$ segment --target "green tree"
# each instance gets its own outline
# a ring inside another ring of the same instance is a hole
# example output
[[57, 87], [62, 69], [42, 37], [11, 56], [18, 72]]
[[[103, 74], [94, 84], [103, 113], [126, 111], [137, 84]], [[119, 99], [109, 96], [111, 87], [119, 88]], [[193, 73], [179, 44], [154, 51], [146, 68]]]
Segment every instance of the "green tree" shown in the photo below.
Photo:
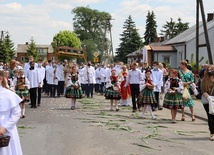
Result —
[[15, 53], [15, 51], [14, 44], [10, 38], [10, 36], [11, 35], [7, 34], [4, 40], [5, 45], [6, 49], [7, 57], [8, 57], [8, 61], [11, 61], [9, 60], [14, 59]]
[[155, 19], [155, 15], [153, 11], [150, 13], [150, 11], [148, 11], [146, 22], [146, 30], [144, 34], [144, 38], [145, 42], [144, 43], [145, 45], [149, 45], [151, 43], [155, 42], [157, 37], [157, 29], [156, 31], [157, 27], [157, 23]]
[[143, 45], [142, 39], [139, 34], [137, 28], [136, 30], [135, 22], [133, 21], [131, 16], [129, 16], [127, 20], [125, 22], [123, 26], [123, 32], [120, 36], [122, 37], [120, 38], [121, 44], [120, 42], [119, 47], [116, 52], [115, 60], [117, 61], [118, 60], [123, 62], [126, 63], [127, 61], [126, 55], [142, 47]]
[[52, 45], [54, 48], [58, 46], [67, 46], [76, 48], [80, 48], [81, 46], [81, 42], [79, 38], [78, 38], [76, 34], [68, 30], [63, 30], [65, 31], [60, 31], [60, 32], [54, 35]]
[[[56, 51], [56, 47], [59, 46], [66, 46], [76, 48], [81, 48], [81, 42], [80, 40], [75, 33], [68, 30], [63, 30], [65, 31], [60, 31], [59, 33], [55, 34], [53, 38], [52, 45], [54, 49], [54, 51]], [[59, 56], [58, 59], [61, 60], [68, 59], [70, 60], [74, 58], [70, 58], [63, 56]]]
[[30, 39], [30, 44], [28, 46], [26, 52], [27, 50], [27, 52], [26, 56], [29, 57], [29, 56], [33, 56], [35, 61], [37, 61], [39, 57], [39, 53], [37, 48], [36, 45], [36, 44], [33, 37]]
[[[90, 47], [95, 47], [95, 49], [93, 48], [87, 48], [87, 56], [89, 59], [91, 54], [92, 56], [93, 52], [100, 51], [101, 53], [101, 58], [102, 56], [104, 51], [108, 50], [107, 49], [106, 43], [107, 43], [105, 34], [106, 35], [109, 31], [109, 27], [112, 25], [108, 25], [108, 21], [112, 18], [110, 14], [106, 12], [102, 12], [98, 10], [92, 9], [88, 7], [77, 7], [73, 9], [72, 12], [74, 15], [73, 22], [74, 32], [79, 36], [80, 40], [87, 43], [90, 42]], [[93, 46], [91, 44], [95, 44]]]
[[189, 27], [189, 23], [185, 22], [187, 23], [183, 23], [181, 18], [178, 18], [178, 23], [176, 24], [177, 34], [179, 34], [188, 29]]
[[5, 41], [4, 40], [0, 40], [0, 61], [5, 63], [8, 62], [8, 57], [6, 51]]
[[171, 18], [169, 22], [166, 21], [166, 23], [163, 27], [163, 31], [162, 29], [161, 32], [164, 33], [166, 39], [171, 39], [175, 37], [176, 36], [189, 28], [189, 23], [184, 23], [180, 21], [182, 21], [181, 18], [178, 18], [178, 23]]

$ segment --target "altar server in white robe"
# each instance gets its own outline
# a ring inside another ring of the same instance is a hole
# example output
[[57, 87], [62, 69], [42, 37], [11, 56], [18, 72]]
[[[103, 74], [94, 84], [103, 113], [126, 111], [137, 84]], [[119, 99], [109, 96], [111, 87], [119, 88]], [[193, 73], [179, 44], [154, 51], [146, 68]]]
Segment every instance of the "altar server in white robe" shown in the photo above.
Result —
[[7, 135], [9, 135], [11, 138], [8, 146], [0, 148], [0, 155], [22, 155], [22, 151], [21, 147], [18, 133], [16, 125], [21, 115], [21, 110], [19, 104], [22, 100], [18, 95], [11, 91], [7, 89], [6, 88], [6, 81], [3, 75], [3, 71], [0, 71], [0, 136]]
[[83, 72], [84, 78], [87, 82], [86, 86], [85, 84], [86, 90], [86, 95], [88, 99], [90, 97], [93, 98], [93, 85], [96, 83], [95, 78], [95, 70], [93, 66], [92, 66], [90, 61], [89, 60], [87, 67], [86, 65]]
[[60, 95], [64, 95], [64, 87], [65, 83], [64, 68], [65, 68], [61, 62], [59, 62], [57, 66], [56, 76], [57, 76], [58, 81], [57, 92], [57, 96], [60, 97]]
[[34, 67], [35, 63], [36, 62], [32, 61], [30, 63], [30, 68], [27, 72], [27, 79], [29, 80], [30, 84], [30, 90], [29, 88], [30, 96], [31, 104], [31, 108], [37, 108], [36, 104], [37, 98], [37, 90], [40, 84], [41, 86], [42, 82], [42, 79], [40, 79], [39, 73], [37, 68]]
[[39, 84], [38, 88], [38, 92], [37, 105], [40, 106], [41, 102], [41, 98], [42, 90], [44, 82], [45, 74], [45, 69], [42, 65], [42, 61], [41, 58], [38, 62], [38, 67], [37, 68], [40, 80], [41, 80], [41, 84]]
[[[24, 68], [25, 78], [27, 76], [27, 72], [30, 68], [30, 62], [33, 61], [34, 61], [34, 57], [33, 56], [29, 56], [29, 62], [27, 63], [25, 63]], [[37, 62], [36, 64], [35, 62], [35, 69], [38, 65]]]

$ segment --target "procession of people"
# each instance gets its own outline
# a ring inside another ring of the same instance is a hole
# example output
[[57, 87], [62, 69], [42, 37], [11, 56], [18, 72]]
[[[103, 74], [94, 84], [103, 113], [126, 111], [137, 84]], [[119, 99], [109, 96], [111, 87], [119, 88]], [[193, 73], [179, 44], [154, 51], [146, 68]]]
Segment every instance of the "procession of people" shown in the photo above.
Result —
[[[210, 114], [209, 110], [209, 105], [212, 101], [212, 96], [214, 95], [213, 86], [214, 69], [213, 65], [203, 65], [203, 68], [199, 76], [194, 75], [189, 66], [187, 61], [184, 60], [180, 62], [179, 69], [168, 69], [164, 63], [153, 61], [152, 66], [148, 66], [148, 64], [138, 63], [134, 61], [130, 64], [123, 64], [122, 62], [118, 62], [115, 64], [97, 64], [93, 65], [89, 60], [86, 64], [82, 63], [79, 65], [75, 62], [62, 61], [54, 62], [50, 60], [46, 62], [40, 59], [36, 63], [31, 55], [29, 58], [29, 62], [22, 64], [12, 59], [9, 64], [4, 64], [0, 61], [0, 93], [12, 94], [10, 100], [15, 99], [9, 103], [2, 104], [7, 101], [5, 98], [0, 104], [3, 108], [0, 109], [0, 113], [4, 115], [9, 115], [10, 108], [14, 111], [11, 115], [18, 120], [18, 119], [27, 117], [25, 112], [26, 110], [25, 105], [26, 103], [30, 104], [30, 108], [37, 108], [42, 106], [42, 97], [45, 93], [49, 98], [65, 97], [71, 100], [70, 107], [71, 110], [76, 110], [77, 104], [77, 99], [86, 98], [93, 98], [95, 93], [103, 96], [103, 100], [105, 99], [110, 101], [109, 106], [109, 110], [119, 112], [121, 106], [127, 107], [132, 106], [132, 112], [135, 113], [138, 111], [142, 113], [142, 119], [146, 119], [145, 113], [146, 113], [147, 108], [153, 120], [154, 119], [158, 119], [155, 115], [155, 111], [159, 110], [163, 110], [163, 107], [171, 110], [171, 123], [177, 123], [177, 111], [181, 108], [182, 115], [180, 120], [185, 122], [184, 108], [189, 107], [191, 114], [191, 119], [194, 123], [195, 119], [194, 112], [194, 101], [192, 97], [200, 94], [204, 99], [203, 104], [207, 114], [210, 133], [210, 140], [214, 140], [214, 115]], [[10, 126], [1, 119], [0, 124], [0, 136], [5, 134], [10, 130]], [[14, 148], [21, 144], [17, 140], [17, 144], [13, 144]], [[18, 122], [14, 119], [13, 126]], [[14, 130], [15, 137], [19, 134]]]

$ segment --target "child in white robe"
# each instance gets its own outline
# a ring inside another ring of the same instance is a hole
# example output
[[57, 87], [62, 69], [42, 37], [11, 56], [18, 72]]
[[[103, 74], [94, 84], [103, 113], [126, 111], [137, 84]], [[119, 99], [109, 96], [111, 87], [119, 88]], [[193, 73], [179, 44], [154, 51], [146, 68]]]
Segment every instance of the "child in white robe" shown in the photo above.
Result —
[[0, 155], [22, 155], [22, 151], [21, 147], [18, 133], [16, 125], [20, 117], [20, 114], [21, 110], [19, 104], [22, 100], [19, 96], [10, 90], [6, 88], [7, 82], [6, 84], [6, 79], [3, 74], [4, 74], [3, 71], [0, 71], [0, 116], [0, 136], [7, 135], [11, 136], [9, 144], [7, 147], [1, 147], [0, 150]]

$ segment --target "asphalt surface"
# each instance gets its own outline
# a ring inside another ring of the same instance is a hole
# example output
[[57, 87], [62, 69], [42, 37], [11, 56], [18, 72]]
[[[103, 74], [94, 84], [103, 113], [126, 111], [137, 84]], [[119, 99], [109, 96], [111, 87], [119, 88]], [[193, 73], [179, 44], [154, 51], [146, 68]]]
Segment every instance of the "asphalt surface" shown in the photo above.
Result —
[[[206, 118], [206, 114], [200, 101], [195, 101], [195, 113], [197, 117], [196, 122], [191, 122], [191, 119], [188, 115], [185, 122], [179, 121], [182, 116], [179, 112], [177, 116], [178, 123], [174, 124], [171, 123], [171, 119], [170, 111], [166, 109], [155, 112], [157, 120], [152, 120], [148, 112], [146, 115], [146, 119], [141, 119], [141, 111], [134, 114], [132, 112], [131, 107], [121, 107], [119, 112], [113, 111], [109, 111], [110, 107], [109, 101], [104, 99], [104, 97], [98, 94], [92, 99], [84, 98], [78, 101], [76, 110], [70, 110], [70, 100], [63, 97], [57, 98], [50, 98], [43, 94], [41, 106], [36, 109], [31, 109], [29, 105], [27, 105], [26, 114], [26, 118], [20, 120], [18, 124], [18, 129], [24, 155], [145, 155], [149, 154], [154, 155], [166, 155], [170, 154], [177, 155], [213, 155], [214, 153], [213, 143], [209, 139], [209, 133]], [[185, 109], [186, 113], [189, 114], [189, 109]]]

